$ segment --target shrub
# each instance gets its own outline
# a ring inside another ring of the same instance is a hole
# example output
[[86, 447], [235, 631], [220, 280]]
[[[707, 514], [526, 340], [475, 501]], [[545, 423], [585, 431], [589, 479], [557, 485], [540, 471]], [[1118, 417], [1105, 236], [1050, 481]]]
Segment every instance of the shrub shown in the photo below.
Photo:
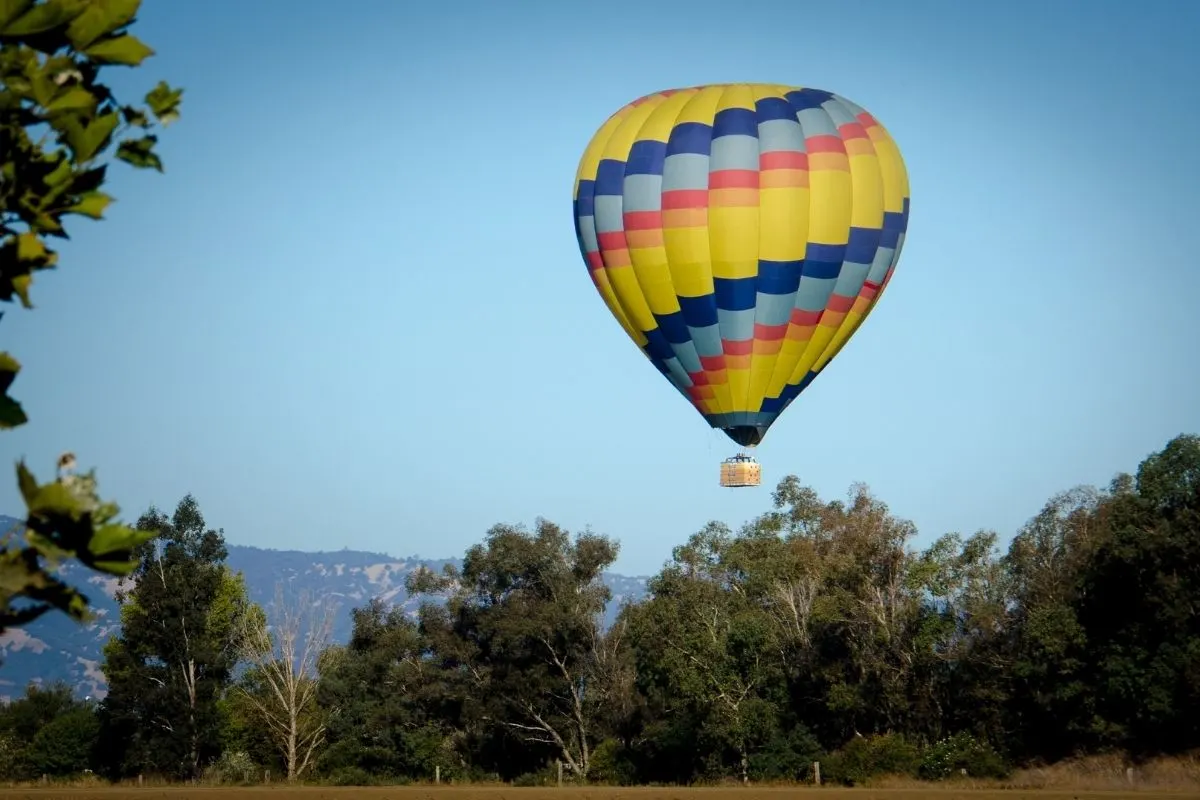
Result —
[[855, 738], [829, 757], [822, 767], [823, 779], [852, 786], [864, 783], [872, 777], [886, 775], [916, 776], [922, 763], [919, 748], [899, 734], [884, 734]]
[[244, 750], [224, 751], [210, 769], [207, 778], [222, 783], [240, 784], [252, 781], [257, 771], [257, 766]]
[[926, 751], [920, 767], [920, 777], [931, 780], [940, 780], [959, 775], [965, 770], [968, 776], [980, 778], [1005, 778], [1012, 772], [1004, 758], [987, 742], [976, 739], [968, 733], [961, 732], [937, 742]]
[[350, 766], [336, 769], [328, 776], [328, 783], [335, 786], [368, 786], [373, 785], [378, 781], [372, 774], [359, 767]]
[[630, 785], [636, 782], [636, 770], [628, 754], [616, 739], [606, 739], [595, 746], [591, 754], [589, 766], [588, 780], [595, 783], [615, 785]]

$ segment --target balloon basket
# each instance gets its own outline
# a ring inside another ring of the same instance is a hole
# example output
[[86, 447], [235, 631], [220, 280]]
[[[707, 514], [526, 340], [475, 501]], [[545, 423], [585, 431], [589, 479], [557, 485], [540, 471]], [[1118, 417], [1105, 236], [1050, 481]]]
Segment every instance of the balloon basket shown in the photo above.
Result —
[[761, 466], [755, 459], [744, 452], [723, 461], [720, 468], [720, 486], [728, 488], [738, 488], [759, 486], [761, 482]]

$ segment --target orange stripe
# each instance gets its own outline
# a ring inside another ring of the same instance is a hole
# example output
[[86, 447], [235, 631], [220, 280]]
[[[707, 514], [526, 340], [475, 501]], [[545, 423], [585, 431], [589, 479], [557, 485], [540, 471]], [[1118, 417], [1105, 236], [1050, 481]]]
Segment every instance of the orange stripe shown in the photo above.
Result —
[[753, 207], [759, 205], [759, 189], [755, 188], [739, 188], [713, 189], [709, 191], [710, 203], [712, 207]]

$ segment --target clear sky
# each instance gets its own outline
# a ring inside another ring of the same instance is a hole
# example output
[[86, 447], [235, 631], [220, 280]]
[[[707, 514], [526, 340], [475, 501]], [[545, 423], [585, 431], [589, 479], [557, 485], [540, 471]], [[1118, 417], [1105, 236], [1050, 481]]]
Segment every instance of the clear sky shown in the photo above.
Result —
[[[685, 537], [713, 517], [738, 524], [768, 507], [771, 485], [793, 472], [831, 499], [860, 479], [921, 530], [919, 545], [944, 532], [995, 528], [1005, 540], [1055, 492], [1080, 483], [1103, 484], [1181, 432], [1200, 432], [1200, 273], [1192, 240], [1200, 213], [1199, 3], [765, 2], [761, 0], [514, 3], [268, 0], [147, 0], [135, 29], [159, 54], [117, 84], [140, 93], [161, 77], [186, 88], [182, 120], [163, 135], [166, 175], [113, 168], [115, 202], [105, 223], [75, 222], [59, 271], [37, 279], [34, 312], [6, 309], [2, 341], [26, 366], [13, 388], [33, 422], [0, 438], [7, 459], [25, 456], [48, 478], [56, 454], [72, 448], [132, 520], [152, 502], [169, 510], [189, 490], [232, 543], [297, 549], [373, 549], [398, 555], [457, 556], [497, 521], [531, 523], [537, 515], [620, 538], [619, 571], [652, 573]], [[839, 93], [871, 111], [898, 141], [911, 177], [912, 210], [906, 247], [886, 296], [834, 363], [785, 411], [756, 452], [765, 469], [761, 490], [718, 488], [718, 462], [738, 448], [701, 418], [627, 339], [594, 290], [574, 241], [570, 193], [578, 158], [594, 130], [623, 103], [661, 88], [746, 80], [811, 86]], [[0, 481], [0, 511], [20, 512], [14, 480]]]

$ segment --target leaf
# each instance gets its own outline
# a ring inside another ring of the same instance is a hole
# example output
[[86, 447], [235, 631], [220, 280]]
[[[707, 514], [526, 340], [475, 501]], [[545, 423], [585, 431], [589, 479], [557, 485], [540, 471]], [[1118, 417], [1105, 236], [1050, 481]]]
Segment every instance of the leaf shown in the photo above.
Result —
[[137, 127], [147, 128], [149, 124], [149, 118], [144, 111], [133, 106], [124, 106], [121, 110], [122, 117], [127, 124]]
[[28, 420], [19, 402], [7, 395], [8, 391], [20, 370], [20, 363], [7, 352], [0, 352], [0, 429], [11, 429], [25, 424]]
[[160, 172], [163, 172], [161, 159], [152, 151], [153, 145], [157, 142], [157, 137], [150, 135], [137, 139], [124, 141], [120, 144], [116, 153], [117, 158], [139, 168], [153, 168]]
[[134, 548], [158, 536], [157, 531], [141, 531], [122, 525], [107, 525], [97, 528], [88, 545], [87, 554], [80, 554], [81, 559], [96, 569], [115, 575], [124, 575], [136, 568], [138, 561], [133, 556]]
[[80, 499], [66, 486], [58, 482], [52, 482], [38, 486], [32, 498], [25, 498], [31, 520], [36, 517], [49, 517], [53, 516], [76, 517], [82, 510]]
[[76, 86], [70, 88], [65, 92], [51, 100], [46, 106], [47, 114], [55, 114], [67, 111], [87, 110], [93, 108], [96, 102], [92, 93], [81, 87]]
[[59, 161], [55, 168], [43, 179], [46, 185], [52, 187], [57, 187], [65, 183], [73, 175], [73, 168], [70, 160], [64, 157], [59, 159]]
[[76, 174], [71, 185], [71, 192], [77, 194], [81, 194], [96, 190], [104, 184], [106, 177], [107, 165], [105, 164]]
[[0, 352], [0, 392], [6, 392], [10, 388], [21, 368], [20, 363], [10, 354], [6, 352]]
[[0, 429], [5, 430], [16, 428], [27, 423], [28, 418], [19, 402], [6, 395], [0, 396]]
[[80, 148], [76, 149], [76, 157], [81, 161], [87, 161], [106, 146], [110, 138], [120, 121], [120, 114], [116, 110], [96, 117], [88, 124], [81, 139]]
[[47, 257], [48, 250], [40, 238], [32, 232], [26, 231], [17, 235], [17, 261], [29, 261], [39, 263], [43, 263]]
[[0, 0], [0, 30], [18, 16], [25, 13], [31, 4], [33, 0]]
[[120, 36], [100, 41], [83, 50], [85, 54], [100, 62], [133, 66], [139, 65], [148, 57], [154, 54], [153, 50], [134, 36], [127, 34]]
[[76, 213], [98, 220], [103, 218], [103, 212], [114, 199], [105, 193], [96, 191], [85, 194], [81, 196], [78, 203], [65, 209], [66, 212]]
[[23, 307], [32, 310], [33, 306], [29, 297], [29, 289], [32, 283], [32, 275], [28, 273], [16, 276], [10, 281], [13, 291], [21, 301]]
[[38, 489], [38, 484], [36, 479], [27, 467], [22, 459], [17, 466], [18, 484], [24, 500], [27, 506], [35, 495]]
[[110, 33], [132, 22], [141, 4], [141, 0], [105, 0], [101, 2], [93, 2], [68, 26], [67, 35], [76, 49], [83, 50], [100, 37]]
[[45, 0], [47, 1], [34, 6], [25, 13], [0, 29], [0, 35], [8, 37], [22, 37], [45, 32], [69, 23], [83, 9], [76, 3], [64, 2], [64, 0]]
[[173, 89], [164, 81], [160, 81], [145, 97], [145, 102], [155, 116], [164, 126], [177, 119], [179, 115], [178, 110], [181, 100], [183, 89]]

